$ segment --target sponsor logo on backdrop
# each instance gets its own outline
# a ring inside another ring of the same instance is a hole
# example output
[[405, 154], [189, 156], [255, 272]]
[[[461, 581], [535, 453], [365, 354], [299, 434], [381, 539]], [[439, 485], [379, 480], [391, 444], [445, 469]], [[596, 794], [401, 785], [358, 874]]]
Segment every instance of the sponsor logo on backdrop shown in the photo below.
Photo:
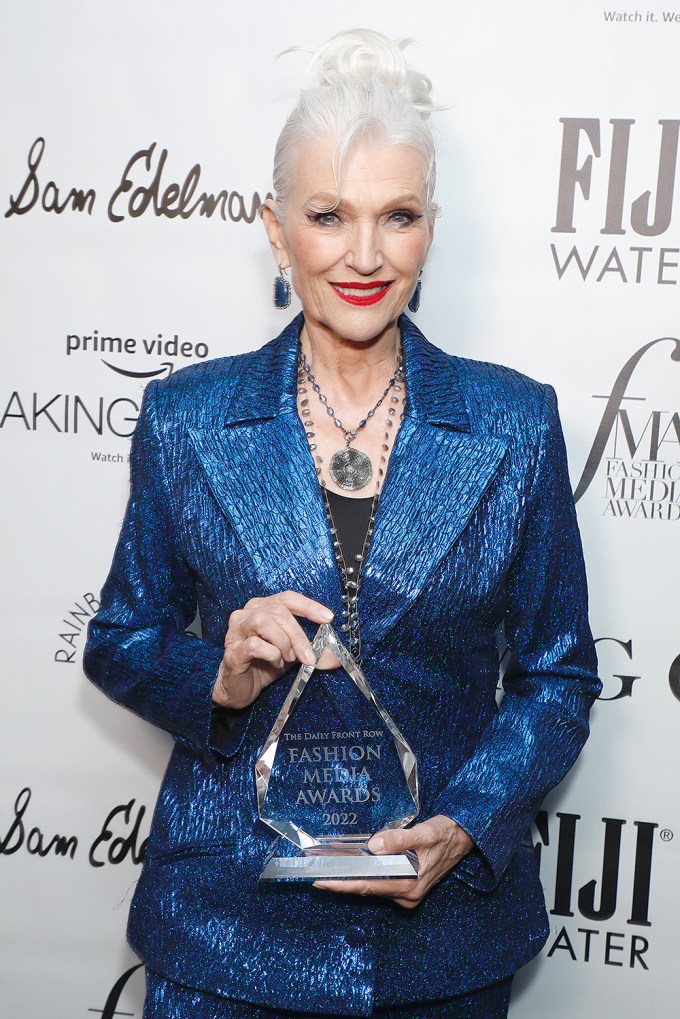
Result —
[[[56, 432], [64, 435], [89, 434], [123, 440], [132, 436], [140, 408], [139, 386], [150, 379], [166, 377], [184, 364], [210, 357], [209, 345], [202, 340], [160, 331], [154, 335], [121, 335], [99, 327], [84, 331], [79, 328], [64, 334], [64, 351], [71, 364], [95, 357], [99, 365], [122, 381], [136, 384], [133, 395], [123, 392], [114, 397], [77, 392], [51, 391], [34, 392], [15, 390], [0, 395], [0, 428], [34, 432]], [[154, 142], [123, 161], [119, 182], [112, 193], [103, 197], [95, 187], [69, 186], [49, 179], [49, 154], [44, 137], [38, 137], [29, 148], [26, 175], [8, 201], [5, 218], [20, 216], [36, 211], [93, 215], [101, 206], [112, 224], [147, 215], [184, 220], [197, 216], [253, 224], [263, 200], [257, 190], [245, 196], [239, 191], [224, 188], [207, 192], [201, 188], [202, 166], [198, 163], [176, 174], [169, 167], [169, 152]], [[91, 453], [92, 460], [101, 463], [125, 463], [128, 458], [121, 453], [96, 450]]]
[[623, 365], [608, 395], [595, 394], [592, 398], [607, 401], [574, 496], [577, 502], [595, 481], [603, 502], [603, 516], [668, 522], [680, 520], [680, 406], [656, 407], [650, 398], [631, 386], [631, 380], [639, 363], [652, 351], [669, 354], [671, 365], [659, 361], [660, 371], [676, 371], [680, 383], [680, 339], [673, 337], [659, 337], [639, 348]]
[[[620, 284], [676, 285], [680, 276], [680, 213], [673, 217], [678, 157], [680, 119], [660, 119], [658, 148], [653, 152], [640, 139], [640, 127], [634, 119], [617, 118], [604, 122], [597, 118], [562, 117], [562, 143], [555, 222], [551, 229], [552, 234], [577, 235], [552, 242], [549, 246], [558, 279], [579, 279], [591, 283], [614, 281]], [[641, 178], [649, 182], [649, 189], [638, 193], [632, 181]], [[593, 212], [599, 218], [599, 231], [585, 224], [593, 220]]]
[[46, 432], [73, 435], [85, 432], [93, 435], [129, 438], [133, 433], [140, 407], [140, 400], [121, 395], [113, 398], [101, 396], [84, 396], [77, 393], [41, 393], [14, 390], [2, 400], [0, 415], [0, 428], [14, 428], [35, 433]]
[[[49, 179], [49, 160], [46, 156], [46, 138], [38, 137], [30, 147], [25, 175], [14, 193], [9, 196], [5, 217], [20, 216], [36, 211], [59, 214], [67, 212], [85, 213], [89, 216], [101, 206], [112, 224], [129, 219], [137, 219], [147, 214], [173, 219], [186, 220], [196, 216], [208, 219], [216, 216], [224, 221], [254, 223], [263, 200], [256, 190], [248, 197], [236, 190], [222, 188], [216, 191], [201, 190], [201, 165], [197, 162], [178, 180], [172, 179], [175, 172], [167, 168], [168, 149], [158, 149], [156, 141], [127, 158], [115, 190], [100, 201], [95, 187], [72, 186]], [[272, 196], [268, 191], [264, 199]]]
[[10, 822], [0, 822], [0, 855], [12, 855], [20, 851], [26, 852], [35, 858], [60, 857], [71, 860], [86, 854], [91, 867], [100, 868], [108, 864], [117, 865], [128, 860], [135, 865], [141, 864], [144, 859], [148, 837], [142, 836], [146, 807], [137, 803], [134, 798], [109, 810], [97, 831], [84, 839], [76, 834], [64, 834], [45, 831], [34, 819], [36, 812], [32, 806], [33, 790], [26, 785], [17, 795], [12, 808]]
[[[579, 814], [559, 811], [553, 815], [542, 809], [535, 822], [535, 847], [538, 855], [548, 908], [553, 924], [545, 950], [546, 957], [620, 968], [647, 971], [653, 968], [652, 933], [653, 869], [657, 848], [673, 840], [674, 832], [655, 821], [602, 817], [600, 832], [594, 836], [592, 821]], [[576, 874], [591, 866], [594, 846], [600, 845], [599, 860], [594, 876], [579, 886]]]
[[67, 612], [59, 624], [61, 632], [57, 633], [57, 647], [54, 653], [54, 662], [64, 664], [74, 664], [77, 651], [81, 644], [89, 621], [99, 609], [99, 601], [92, 593], [88, 592], [81, 596]]
[[[596, 638], [594, 642], [598, 649], [599, 669], [604, 688], [597, 700], [611, 702], [633, 697], [636, 682], [643, 677], [631, 670], [635, 670], [633, 640], [607, 636]], [[668, 670], [668, 682], [671, 693], [680, 702], [680, 653], [671, 663]], [[613, 668], [623, 668], [625, 672], [614, 672]], [[612, 669], [607, 663], [613, 663]]]
[[680, 653], [671, 664], [669, 672], [669, 684], [671, 691], [676, 699], [680, 702]]
[[[208, 343], [182, 338], [176, 333], [169, 337], [160, 332], [153, 337], [114, 335], [94, 328], [91, 333], [71, 332], [64, 335], [64, 352], [69, 364], [92, 359], [107, 372], [134, 384], [135, 398], [122, 394], [113, 398], [102, 396], [85, 396], [78, 393], [40, 393], [15, 390], [3, 397], [0, 406], [0, 428], [16, 428], [21, 431], [40, 432], [57, 432], [64, 435], [87, 434], [128, 439], [134, 430], [140, 407], [139, 386], [153, 378], [168, 377], [176, 368], [196, 360], [205, 360], [210, 354]], [[127, 463], [128, 455], [97, 451], [90, 453], [94, 461], [108, 463]]]
[[[603, 682], [603, 688], [597, 700], [611, 702], [632, 697], [635, 682], [642, 676], [628, 673], [612, 673], [606, 675], [600, 660], [600, 677]], [[598, 654], [598, 660], [603, 657], [602, 652], [606, 649], [616, 649], [623, 660], [632, 664], [633, 654], [633, 644], [632, 639], [624, 641], [614, 637], [599, 637], [593, 642], [599, 647]]]
[[[143, 962], [132, 966], [126, 971], [116, 980], [107, 997], [103, 1008], [88, 1008], [88, 1013], [99, 1014], [100, 1019], [113, 1019], [120, 1016], [133, 1017], [138, 1013], [128, 1011], [128, 1004], [125, 1011], [119, 1010], [119, 1006], [121, 1003], [121, 997], [133, 975], [143, 967]], [[133, 983], [138, 983], [138, 981], [133, 981]]]
[[[91, 334], [79, 333], [68, 333], [65, 339], [65, 354], [75, 360], [94, 356], [108, 369], [119, 375], [137, 380], [141, 380], [170, 375], [177, 364], [188, 363], [191, 359], [205, 360], [209, 355], [209, 346], [204, 342], [196, 342], [180, 338], [176, 332], [170, 339], [161, 333], [151, 338], [99, 334], [99, 329], [93, 329]], [[133, 367], [134, 359], [144, 356], [155, 358], [172, 358], [143, 370]]]

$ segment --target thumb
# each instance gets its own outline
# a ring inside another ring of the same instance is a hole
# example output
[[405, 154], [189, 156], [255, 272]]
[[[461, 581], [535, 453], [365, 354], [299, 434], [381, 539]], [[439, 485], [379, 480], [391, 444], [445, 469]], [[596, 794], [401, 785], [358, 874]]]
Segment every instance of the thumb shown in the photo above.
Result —
[[337, 669], [340, 665], [339, 661], [329, 648], [325, 648], [316, 666], [320, 670], [328, 670]]
[[412, 848], [413, 844], [412, 834], [406, 830], [402, 829], [387, 829], [378, 833], [371, 838], [368, 843], [368, 847], [371, 852], [376, 855], [393, 854], [399, 853], [408, 848]]

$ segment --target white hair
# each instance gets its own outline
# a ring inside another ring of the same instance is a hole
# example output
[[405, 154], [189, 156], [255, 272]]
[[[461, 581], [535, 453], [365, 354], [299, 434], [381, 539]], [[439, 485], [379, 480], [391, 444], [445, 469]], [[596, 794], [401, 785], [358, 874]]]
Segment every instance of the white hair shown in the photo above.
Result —
[[317, 50], [304, 50], [313, 54], [311, 66], [316, 68], [315, 79], [309, 88], [303, 88], [297, 105], [288, 118], [278, 139], [275, 151], [273, 179], [275, 199], [266, 203], [281, 221], [285, 213], [285, 206], [295, 158], [305, 141], [332, 138], [338, 139], [333, 158], [333, 172], [339, 201], [344, 157], [351, 144], [360, 136], [375, 135], [388, 143], [411, 146], [421, 153], [424, 162], [428, 217], [432, 220], [438, 211], [433, 199], [436, 176], [435, 144], [426, 120], [434, 108], [431, 99], [431, 83], [428, 78], [408, 66], [403, 52], [411, 39], [391, 40], [380, 33], [367, 30], [353, 30], [336, 34]]

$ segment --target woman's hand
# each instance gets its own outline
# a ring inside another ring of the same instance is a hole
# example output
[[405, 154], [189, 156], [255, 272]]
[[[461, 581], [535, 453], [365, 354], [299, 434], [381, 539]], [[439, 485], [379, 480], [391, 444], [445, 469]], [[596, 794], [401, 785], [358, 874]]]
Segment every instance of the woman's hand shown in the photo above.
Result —
[[438, 882], [472, 849], [474, 844], [466, 832], [454, 821], [445, 815], [437, 815], [410, 828], [385, 830], [373, 836], [368, 846], [376, 855], [395, 854], [410, 849], [416, 851], [419, 859], [419, 878], [403, 879], [323, 881], [314, 882], [314, 887], [338, 892], [365, 895], [379, 895], [393, 899], [399, 905], [408, 909], [414, 909], [433, 886]]
[[[264, 688], [281, 676], [296, 659], [305, 664], [314, 664], [316, 659], [309, 640], [294, 615], [301, 616], [320, 624], [332, 621], [333, 613], [323, 605], [297, 592], [285, 591], [272, 596], [252, 599], [241, 609], [231, 613], [226, 634], [224, 655], [213, 690], [212, 700], [217, 706], [236, 709], [244, 708], [254, 702]], [[319, 668], [335, 668], [340, 664], [332, 653], [325, 649], [319, 662]]]

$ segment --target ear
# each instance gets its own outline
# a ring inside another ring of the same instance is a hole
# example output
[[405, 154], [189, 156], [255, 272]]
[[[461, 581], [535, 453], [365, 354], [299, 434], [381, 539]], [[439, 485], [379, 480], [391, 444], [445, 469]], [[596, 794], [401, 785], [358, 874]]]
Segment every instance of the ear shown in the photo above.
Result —
[[424, 255], [421, 262], [420, 267], [421, 272], [428, 260], [429, 252], [433, 239], [434, 235], [434, 219], [429, 223], [429, 228]]
[[268, 199], [262, 210], [262, 218], [274, 258], [278, 267], [284, 269], [290, 267], [290, 261], [285, 243], [283, 227], [272, 205], [276, 204], [274, 199]]
[[425, 259], [423, 263], [427, 260], [427, 255], [428, 257], [430, 247], [432, 243], [434, 236], [434, 227], [435, 221], [433, 216], [429, 224], [429, 232]]

